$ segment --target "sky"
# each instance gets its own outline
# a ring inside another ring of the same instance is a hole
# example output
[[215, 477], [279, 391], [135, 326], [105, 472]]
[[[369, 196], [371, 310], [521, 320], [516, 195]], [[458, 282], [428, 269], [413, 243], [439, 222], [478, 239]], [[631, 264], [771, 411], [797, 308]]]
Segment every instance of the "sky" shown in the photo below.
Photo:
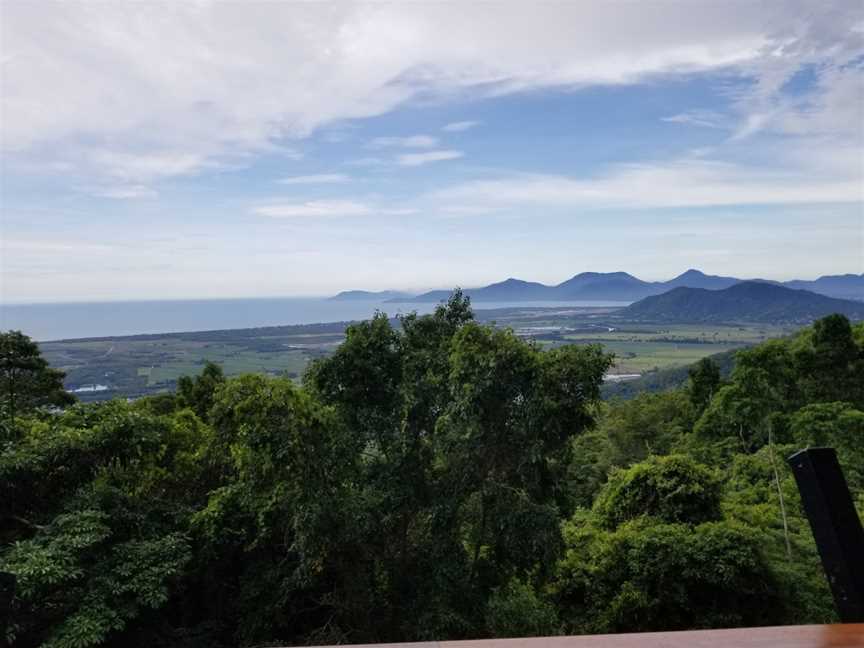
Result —
[[423, 289], [477, 286], [511, 277], [554, 284], [582, 271], [627, 271], [646, 280], [668, 279], [692, 267], [714, 274], [785, 279], [864, 271], [864, 4], [850, 1], [790, 1], [501, 3], [41, 2], [4, 1], [0, 5], [0, 271], [0, 299], [6, 303], [332, 294], [343, 289]]

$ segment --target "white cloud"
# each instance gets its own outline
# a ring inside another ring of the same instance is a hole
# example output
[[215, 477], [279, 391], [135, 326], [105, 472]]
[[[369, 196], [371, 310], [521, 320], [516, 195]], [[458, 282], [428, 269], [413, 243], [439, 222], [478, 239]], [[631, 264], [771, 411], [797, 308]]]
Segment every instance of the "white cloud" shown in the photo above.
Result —
[[139, 153], [123, 153], [100, 149], [83, 151], [83, 161], [98, 169], [105, 175], [125, 180], [142, 180], [147, 181], [172, 176], [193, 174], [214, 164], [203, 155], [179, 152]]
[[673, 123], [687, 124], [709, 128], [719, 129], [728, 127], [728, 118], [716, 111], [700, 109], [696, 109], [674, 115], [662, 118], [662, 121]]
[[580, 178], [552, 175], [528, 174], [465, 183], [431, 193], [427, 197], [442, 205], [445, 211], [449, 203], [457, 203], [463, 211], [467, 205], [479, 208], [493, 206], [517, 209], [533, 206], [557, 208], [623, 208], [627, 209], [724, 206], [735, 205], [766, 205], [864, 202], [864, 186], [851, 168], [844, 174], [822, 173], [808, 166], [767, 171], [763, 169], [734, 164], [690, 158], [677, 161], [662, 163], [620, 165], [604, 175], [590, 178]]
[[438, 145], [438, 141], [436, 138], [426, 135], [416, 135], [404, 137], [379, 137], [372, 140], [368, 143], [368, 148], [374, 149], [391, 148], [432, 148]]
[[[467, 91], [488, 95], [555, 87], [570, 89], [599, 84], [628, 84], [668, 75], [727, 70], [753, 82], [740, 99], [740, 112], [753, 128], [771, 128], [791, 134], [825, 129], [835, 117], [854, 118], [854, 102], [831, 96], [832, 83], [845, 83], [849, 93], [861, 79], [861, 69], [848, 67], [862, 54], [862, 6], [854, 2], [704, 2], [695, 7], [649, 3], [622, 4], [600, 1], [574, 3], [471, 3], [457, 7], [447, 3], [262, 3], [251, 10], [245, 3], [60, 3], [47, 10], [39, 3], [4, 3], [0, 39], [2, 67], [2, 145], [5, 150], [37, 159], [44, 170], [69, 161], [76, 165], [95, 141], [117, 165], [96, 158], [86, 171], [141, 182], [194, 173], [282, 146], [328, 124], [383, 114], [415, 98], [440, 98]], [[806, 66], [820, 79], [805, 105], [786, 101], [786, 83]], [[494, 21], [495, 29], [477, 29]]]
[[434, 162], [456, 159], [464, 156], [463, 152], [454, 150], [438, 150], [428, 152], [404, 154], [397, 156], [397, 163], [402, 166], [409, 166], [407, 167], [419, 166]]
[[3, 247], [5, 251], [46, 253], [74, 253], [80, 255], [100, 254], [115, 250], [111, 245], [87, 243], [82, 241], [74, 241], [43, 239], [32, 239], [8, 238], [3, 240]]
[[387, 163], [385, 159], [378, 157], [364, 157], [348, 161], [344, 163], [350, 166], [367, 167], [371, 167], [383, 165]]
[[143, 185], [123, 185], [114, 187], [93, 188], [85, 191], [93, 196], [114, 199], [130, 199], [151, 198], [155, 197], [159, 194], [150, 187]]
[[350, 217], [380, 215], [408, 215], [416, 213], [416, 209], [394, 207], [378, 208], [365, 203], [352, 200], [319, 200], [297, 203], [276, 203], [254, 207], [251, 210], [253, 214], [275, 218], [309, 218], [332, 217]]
[[390, 208], [378, 209], [377, 214], [393, 216], [411, 215], [419, 213], [420, 210], [416, 208], [404, 207], [388, 207]]
[[462, 132], [470, 129], [480, 124], [480, 121], [459, 121], [455, 122], [449, 123], [442, 127], [441, 130], [447, 132]]
[[288, 177], [279, 180], [279, 184], [290, 185], [325, 184], [340, 184], [350, 182], [352, 178], [344, 174], [332, 173], [326, 174], [314, 174]]
[[364, 216], [373, 213], [371, 208], [367, 205], [349, 200], [339, 200], [325, 201], [321, 200], [298, 203], [279, 203], [255, 207], [251, 210], [254, 214], [276, 218], [315, 217], [346, 216]]
[[468, 205], [448, 204], [440, 210], [445, 214], [460, 216], [465, 216], [486, 215], [500, 211], [504, 208], [500, 206], [484, 205]]
[[864, 140], [864, 62], [860, 62], [843, 68], [834, 68], [822, 71], [815, 87], [798, 98], [783, 100], [775, 112], [771, 127], [781, 133], [795, 135], [812, 135], [850, 137], [857, 138], [859, 142]]

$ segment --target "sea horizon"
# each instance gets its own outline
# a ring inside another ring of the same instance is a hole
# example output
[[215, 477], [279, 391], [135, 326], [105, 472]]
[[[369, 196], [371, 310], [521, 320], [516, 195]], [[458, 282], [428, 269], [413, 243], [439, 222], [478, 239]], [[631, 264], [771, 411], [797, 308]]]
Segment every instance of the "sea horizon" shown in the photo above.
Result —
[[[85, 302], [0, 303], [0, 330], [19, 330], [39, 342], [89, 338], [253, 328], [290, 325], [321, 324], [368, 319], [378, 310], [392, 316], [414, 312], [421, 314], [432, 313], [438, 302], [394, 302], [378, 300], [335, 300], [330, 297], [257, 297], [251, 298], [176, 299]], [[630, 303], [626, 301], [592, 300], [564, 300], [560, 301], [484, 301], [471, 304], [476, 311], [518, 307], [623, 307]]]

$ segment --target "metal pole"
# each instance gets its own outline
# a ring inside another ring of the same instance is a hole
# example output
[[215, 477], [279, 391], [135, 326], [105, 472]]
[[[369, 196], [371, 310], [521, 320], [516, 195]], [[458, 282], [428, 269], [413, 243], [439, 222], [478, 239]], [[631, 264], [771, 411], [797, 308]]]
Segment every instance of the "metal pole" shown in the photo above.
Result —
[[833, 448], [809, 448], [793, 454], [787, 460], [795, 477], [802, 500], [841, 621], [845, 623], [864, 622], [864, 532], [847, 485]]
[[6, 635], [8, 625], [11, 620], [11, 608], [16, 586], [16, 578], [14, 574], [4, 572], [0, 572], [0, 646], [7, 646]]

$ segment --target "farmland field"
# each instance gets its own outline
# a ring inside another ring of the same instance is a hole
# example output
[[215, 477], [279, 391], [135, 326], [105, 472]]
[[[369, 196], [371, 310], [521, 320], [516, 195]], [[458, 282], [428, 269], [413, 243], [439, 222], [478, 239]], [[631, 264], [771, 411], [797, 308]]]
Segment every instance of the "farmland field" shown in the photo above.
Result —
[[657, 326], [639, 325], [628, 325], [601, 333], [586, 332], [564, 333], [560, 338], [571, 343], [600, 343], [610, 352], [615, 354], [616, 362], [613, 372], [620, 374], [640, 374], [648, 371], [691, 364], [706, 356], [752, 345], [773, 337], [781, 337], [790, 331], [778, 326], [695, 325], [682, 324]]
[[[287, 376], [298, 381], [311, 360], [331, 352], [343, 339], [346, 323], [337, 323], [270, 327], [262, 328], [44, 342], [39, 345], [51, 365], [67, 372], [66, 386], [84, 400], [139, 396], [173, 390], [179, 376], [198, 374], [207, 361], [218, 363], [228, 376], [251, 372]], [[629, 375], [690, 364], [705, 356], [743, 347], [788, 333], [785, 328], [761, 325], [650, 325], [617, 321], [611, 308], [555, 308], [526, 307], [494, 310], [477, 310], [477, 320], [513, 329], [520, 337], [531, 338], [546, 348], [570, 344], [601, 344], [616, 357], [612, 374]]]

